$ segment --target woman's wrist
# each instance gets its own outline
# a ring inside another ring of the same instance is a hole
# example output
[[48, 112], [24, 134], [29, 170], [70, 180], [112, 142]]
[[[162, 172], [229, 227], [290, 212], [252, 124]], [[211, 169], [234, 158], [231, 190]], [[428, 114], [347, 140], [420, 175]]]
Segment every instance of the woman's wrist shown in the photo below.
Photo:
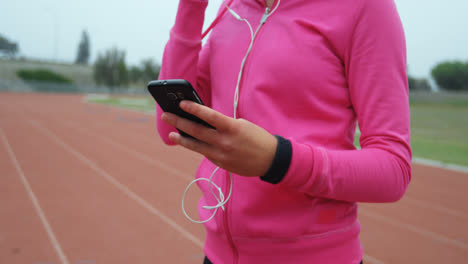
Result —
[[280, 136], [276, 135], [275, 136], [278, 141], [276, 152], [275, 156], [272, 163], [270, 167], [265, 175], [260, 177], [261, 180], [267, 182], [274, 184], [278, 184], [283, 179], [287, 172], [289, 168], [291, 162], [292, 156], [292, 145], [290, 141]]

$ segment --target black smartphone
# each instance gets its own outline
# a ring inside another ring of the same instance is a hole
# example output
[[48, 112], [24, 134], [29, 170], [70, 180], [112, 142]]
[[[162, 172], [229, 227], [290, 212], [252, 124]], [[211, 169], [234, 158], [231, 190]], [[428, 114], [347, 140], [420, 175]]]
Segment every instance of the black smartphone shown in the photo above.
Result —
[[[188, 81], [180, 79], [174, 79], [170, 80], [155, 80], [148, 83], [148, 90], [152, 96], [164, 112], [169, 112], [192, 121], [206, 126], [215, 129], [213, 127], [201, 119], [182, 110], [179, 105], [182, 100], [188, 100], [204, 105], [201, 99]], [[193, 138], [193, 137], [178, 129], [179, 133], [183, 136]]]

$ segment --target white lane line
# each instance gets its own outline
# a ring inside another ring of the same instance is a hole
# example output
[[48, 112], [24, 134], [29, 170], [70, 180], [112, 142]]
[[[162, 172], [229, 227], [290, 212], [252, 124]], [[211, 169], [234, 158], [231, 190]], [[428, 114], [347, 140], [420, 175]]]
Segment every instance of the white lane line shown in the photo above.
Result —
[[[447, 163], [440, 161], [427, 159], [419, 157], [413, 157], [412, 162], [416, 164], [434, 167], [436, 168], [448, 170], [456, 172], [459, 172], [468, 174], [468, 166], [465, 166]], [[125, 110], [136, 113], [147, 115], [155, 116], [155, 110], [149, 111], [145, 111], [130, 109], [125, 107], [121, 107], [113, 105], [105, 105], [107, 107], [111, 107], [112, 108], [121, 110]], [[92, 104], [96, 105], [105, 106], [99, 103], [86, 100], [85, 96], [83, 102], [85, 104]], [[360, 135], [359, 127], [357, 125], [356, 130], [356, 135]]]
[[430, 238], [439, 242], [443, 243], [460, 248], [464, 250], [468, 250], [468, 245], [464, 243], [444, 236], [434, 232], [405, 223], [399, 221], [376, 213], [373, 213], [368, 210], [360, 208], [359, 210], [359, 214], [363, 215], [394, 226], [405, 229], [423, 236]]
[[193, 178], [179, 170], [172, 168], [174, 167], [169, 166], [162, 162], [153, 158], [153, 159], [146, 155], [136, 151], [123, 145], [116, 142], [105, 137], [93, 134], [88, 130], [66, 121], [62, 123], [72, 128], [75, 130], [82, 131], [80, 132], [95, 137], [99, 137], [99, 139], [103, 141], [136, 157], [141, 160], [156, 166], [166, 171], [183, 179], [191, 181]]
[[[188, 180], [192, 180], [192, 178], [187, 176], [181, 172], [168, 167], [165, 165], [159, 162], [154, 162], [154, 160], [149, 158], [147, 155], [131, 150], [128, 148], [109, 139], [101, 136], [99, 136], [101, 140], [108, 142], [108, 143], [117, 147], [127, 152], [132, 154], [137, 157], [149, 163], [153, 163], [154, 165], [159, 166], [175, 174], [178, 174], [184, 178]], [[87, 130], [73, 123], [69, 122], [64, 122], [62, 123], [71, 127], [76, 130], [79, 130], [86, 134], [95, 136], [97, 135], [93, 134]], [[364, 255], [364, 259], [366, 263], [377, 264], [384, 264], [384, 262], [373, 257], [368, 255]]]
[[67, 144], [56, 135], [48, 129], [42, 126], [39, 122], [33, 120], [29, 120], [31, 124], [66, 150], [75, 156], [84, 163], [112, 184], [129, 197], [145, 208], [153, 214], [157, 216], [167, 224], [173, 228], [185, 237], [201, 248], [203, 248], [203, 242], [194, 235], [189, 232], [179, 225], [173, 220], [158, 210], [145, 200], [137, 195], [132, 191], [125, 185], [121, 183], [98, 166], [93, 162]]
[[108, 107], [113, 109], [116, 110], [121, 110], [130, 112], [135, 113], [146, 115], [155, 116], [155, 110], [148, 110], [148, 111], [132, 109], [124, 106], [119, 106], [115, 105], [98, 103], [98, 102], [87, 101], [83, 103], [85, 104], [92, 105], [96, 105], [104, 107]]
[[448, 170], [456, 172], [460, 172], [463, 173], [468, 174], [468, 167], [459, 165], [451, 164], [440, 161], [433, 160], [417, 157], [413, 157], [412, 161], [417, 164], [422, 165]]
[[[169, 166], [157, 160], [151, 158], [147, 155], [134, 150], [105, 137], [97, 135], [96, 133], [92, 133], [87, 129], [85, 129], [71, 122], [66, 121], [62, 123], [71, 127], [75, 130], [81, 131], [83, 133], [97, 137], [111, 145], [112, 145], [136, 157], [141, 160], [159, 167], [175, 175], [187, 180], [191, 181], [193, 178], [184, 173]], [[431, 209], [454, 216], [468, 218], [468, 214], [453, 209], [423, 202], [423, 201], [405, 196], [404, 201], [423, 208]]]
[[26, 190], [43, 225], [47, 233], [51, 243], [55, 250], [62, 264], [68, 264], [70, 263], [55, 235], [41, 207], [38, 200], [31, 187], [12, 149], [2, 129], [0, 127], [0, 136], [16, 169]]
[[[101, 137], [101, 139], [116, 147], [128, 152], [147, 162], [152, 163], [165, 169], [169, 171], [174, 174], [181, 176], [187, 180], [191, 180], [192, 178], [186, 175], [181, 172], [168, 167], [164, 164], [159, 162], [155, 162], [146, 155], [135, 151], [131, 151], [127, 148], [122, 145], [104, 137]], [[373, 257], [369, 255], [364, 255], [363, 257], [366, 263], [377, 264], [384, 264], [384, 262]], [[81, 130], [85, 134], [91, 135], [90, 132], [80, 127], [73, 123], [69, 122], [65, 122], [63, 123], [77, 130]], [[198, 243], [194, 243], [203, 248], [203, 243], [198, 240]], [[145, 206], [151, 211], [148, 207], [152, 208], [151, 205]], [[83, 156], [79, 153], [77, 153], [77, 156]], [[147, 204], [147, 202], [140, 198], [143, 202]], [[121, 110], [123, 108], [115, 107]], [[94, 133], [93, 136], [97, 136]], [[97, 167], [94, 163], [93, 165]], [[131, 110], [125, 109], [128, 110], [134, 112]], [[96, 169], [99, 170], [99, 168]], [[133, 198], [138, 199], [139, 198]], [[123, 187], [126, 188], [128, 187]]]
[[364, 255], [363, 259], [363, 263], [380, 264], [384, 264], [384, 262], [373, 257], [368, 255]]
[[457, 217], [467, 218], [468, 220], [468, 214], [462, 211], [453, 209], [443, 206], [426, 202], [416, 199], [405, 196], [401, 202], [403, 203], [407, 203], [412, 204], [416, 206], [432, 210], [438, 211], [442, 213], [443, 213]]
[[[468, 167], [466, 166], [459, 165], [442, 162], [443, 161], [432, 160], [420, 157], [412, 157], [412, 162], [416, 164], [428, 166], [437, 168], [442, 169], [453, 171], [455, 172], [468, 173]], [[360, 135], [361, 133], [358, 126], [356, 126], [355, 136], [356, 135]]]
[[[147, 155], [134, 150], [124, 146], [108, 138], [91, 133], [90, 131], [79, 126], [71, 122], [66, 121], [62, 123], [74, 128], [73, 129], [81, 131], [86, 134], [91, 135], [94, 137], [98, 136], [101, 140], [105, 141], [110, 144], [148, 163], [150, 163], [163, 169], [171, 173], [187, 180], [191, 181], [193, 178], [187, 175], [180, 171], [168, 166], [163, 163], [156, 160], [152, 159]], [[454, 216], [468, 218], [468, 214], [449, 208], [427, 203], [417, 199], [411, 198], [410, 199], [407, 195], [404, 199], [404, 201], [420, 207], [430, 209]]]
[[[150, 128], [153, 129], [154, 133], [149, 135], [134, 131], [132, 139], [133, 138], [138, 138], [138, 140], [143, 141], [148, 145], [152, 145], [158, 147], [169, 147], [162, 142], [154, 127]], [[93, 124], [93, 128], [110, 132], [112, 132], [112, 129], [115, 129], [115, 122], [114, 124], [110, 123], [101, 123], [97, 124]], [[201, 158], [197, 157], [186, 157], [184, 158], [189, 159], [192, 161], [200, 163], [201, 159]], [[69, 122], [67, 123], [76, 127], [78, 124]], [[200, 156], [201, 157], [201, 154], [195, 153], [193, 153]], [[193, 177], [191, 177], [190, 180], [193, 180]], [[93, 134], [94, 137], [97, 134]], [[90, 131], [89, 128], [88, 131]]]
[[[465, 166], [447, 163], [440, 161], [427, 159], [419, 157], [413, 157], [412, 162], [416, 164], [428, 166], [452, 171], [464, 173], [468, 174], [468, 166]], [[140, 114], [147, 115], [155, 116], [155, 110], [148, 111], [144, 111], [140, 110], [130, 109], [124, 106], [118, 106], [98, 103], [87, 100], [84, 96], [83, 102], [84, 104], [97, 105], [113, 108], [114, 109], [127, 111]], [[358, 126], [356, 129], [356, 135], [361, 135]]]

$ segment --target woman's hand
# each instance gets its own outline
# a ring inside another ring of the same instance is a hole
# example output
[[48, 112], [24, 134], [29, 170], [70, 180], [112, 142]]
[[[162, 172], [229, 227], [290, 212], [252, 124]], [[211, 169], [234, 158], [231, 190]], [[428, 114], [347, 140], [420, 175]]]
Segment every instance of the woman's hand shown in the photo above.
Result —
[[245, 176], [263, 176], [268, 170], [275, 156], [277, 145], [277, 141], [275, 137], [262, 128], [244, 119], [234, 119], [226, 116], [208, 107], [188, 101], [182, 101], [179, 106], [186, 112], [196, 116], [213, 126], [216, 130], [207, 127], [170, 113], [164, 113], [161, 118], [165, 122], [181, 130], [199, 140], [195, 140], [184, 136], [174, 132], [170, 133], [169, 139], [175, 143], [203, 155], [216, 165], [228, 171]]

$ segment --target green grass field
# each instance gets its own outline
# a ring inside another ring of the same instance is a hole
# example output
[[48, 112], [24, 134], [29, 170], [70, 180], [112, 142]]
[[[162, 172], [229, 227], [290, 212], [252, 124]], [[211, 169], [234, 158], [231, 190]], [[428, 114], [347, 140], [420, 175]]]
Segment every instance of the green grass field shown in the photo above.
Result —
[[114, 106], [126, 108], [139, 111], [148, 112], [155, 112], [155, 101], [149, 98], [145, 98], [117, 97], [99, 97], [93, 98], [92, 96], [88, 98], [89, 103], [90, 102], [98, 103], [102, 104]]
[[[411, 112], [411, 141], [414, 157], [436, 160], [441, 162], [468, 166], [468, 96], [459, 96], [455, 95], [447, 96], [436, 96], [428, 98], [425, 96], [420, 96], [412, 97], [410, 102]], [[154, 112], [155, 106], [152, 98], [126, 98], [110, 97], [108, 98], [102, 98], [90, 99], [91, 102], [99, 103], [128, 108], [141, 111]], [[357, 133], [355, 143], [359, 146], [359, 135]]]
[[464, 165], [468, 165], [468, 102], [465, 104], [438, 104], [416, 103], [411, 103], [411, 123], [412, 145], [414, 156], [437, 160], [448, 163]]

